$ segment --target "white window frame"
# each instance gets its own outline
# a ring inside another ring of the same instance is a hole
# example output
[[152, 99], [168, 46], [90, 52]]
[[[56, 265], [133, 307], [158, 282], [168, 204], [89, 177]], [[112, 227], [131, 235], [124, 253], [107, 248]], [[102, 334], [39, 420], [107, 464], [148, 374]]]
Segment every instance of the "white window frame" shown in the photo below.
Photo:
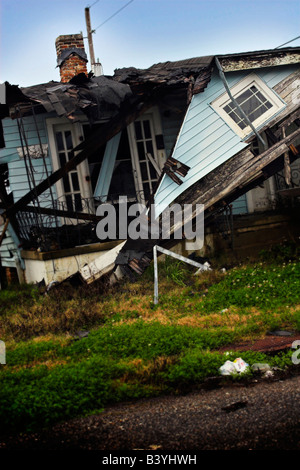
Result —
[[[83, 131], [81, 123], [72, 123], [66, 118], [49, 118], [47, 121], [47, 128], [50, 151], [52, 163], [53, 171], [60, 169], [60, 166], [57, 149], [55, 135], [55, 131], [66, 130], [71, 130], [74, 148], [82, 142]], [[82, 198], [87, 198], [89, 199], [93, 197], [90, 179], [89, 169], [87, 160], [85, 160], [77, 166], [77, 170], [79, 182], [80, 190]], [[65, 201], [65, 193], [62, 178], [56, 184], [57, 195], [59, 200]], [[87, 212], [87, 209], [83, 207], [83, 212]]]
[[[153, 158], [149, 157], [150, 163], [158, 170], [161, 171], [166, 160], [166, 154], [165, 149], [157, 149], [155, 136], [163, 134], [161, 120], [159, 111], [157, 107], [153, 107], [148, 111], [137, 119], [137, 121], [149, 120], [152, 136], [153, 151], [154, 153]], [[130, 148], [134, 178], [138, 202], [145, 204], [145, 199], [143, 187], [143, 183], [140, 166], [134, 123], [131, 123], [127, 128]], [[154, 160], [152, 164], [150, 161]]]
[[[265, 97], [272, 105], [272, 107], [252, 122], [253, 126], [258, 129], [264, 124], [286, 107], [286, 103], [258, 76], [254, 73], [251, 73], [230, 88], [233, 97], [236, 98], [252, 86], [254, 85]], [[225, 106], [232, 101], [227, 92], [225, 92], [211, 103], [211, 106], [234, 131], [238, 135], [243, 139], [253, 132], [252, 128], [248, 125], [242, 130], [238, 125], [229, 115], [224, 109]]]

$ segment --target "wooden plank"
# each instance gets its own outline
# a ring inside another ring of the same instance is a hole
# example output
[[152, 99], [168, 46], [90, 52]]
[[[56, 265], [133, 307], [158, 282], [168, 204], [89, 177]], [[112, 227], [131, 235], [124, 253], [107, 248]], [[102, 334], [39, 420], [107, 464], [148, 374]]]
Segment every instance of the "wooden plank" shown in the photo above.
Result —
[[7, 218], [5, 222], [4, 226], [0, 235], [0, 247], [1, 245], [3, 240], [9, 224], [9, 219]]

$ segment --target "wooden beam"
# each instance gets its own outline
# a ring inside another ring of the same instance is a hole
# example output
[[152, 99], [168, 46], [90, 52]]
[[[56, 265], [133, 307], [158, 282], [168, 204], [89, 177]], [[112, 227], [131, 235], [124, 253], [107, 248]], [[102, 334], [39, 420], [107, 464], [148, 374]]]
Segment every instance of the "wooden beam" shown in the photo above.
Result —
[[4, 238], [6, 232], [9, 224], [9, 219], [7, 218], [4, 225], [2, 232], [0, 236], [0, 248], [2, 243], [2, 242]]
[[247, 149], [234, 156], [215, 170], [189, 188], [173, 202], [182, 203], [204, 204], [205, 209], [224, 198], [241, 185], [243, 186], [251, 179], [253, 175], [257, 174], [275, 160], [286, 152], [291, 144], [300, 134], [300, 129], [297, 130], [285, 138], [275, 144], [270, 148], [259, 155], [255, 156]]

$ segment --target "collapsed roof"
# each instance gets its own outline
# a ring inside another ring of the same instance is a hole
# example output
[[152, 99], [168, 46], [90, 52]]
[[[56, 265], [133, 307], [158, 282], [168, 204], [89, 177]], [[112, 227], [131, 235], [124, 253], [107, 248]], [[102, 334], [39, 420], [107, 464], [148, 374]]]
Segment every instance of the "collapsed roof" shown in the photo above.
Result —
[[[68, 83], [57, 82], [53, 81], [46, 83], [28, 87], [20, 87], [19, 90], [22, 94], [23, 100], [19, 98], [19, 104], [20, 110], [23, 115], [30, 112], [31, 103], [42, 105], [42, 110], [49, 113], [54, 112], [60, 117], [66, 117], [74, 122], [79, 119], [77, 115], [83, 113], [87, 115], [90, 121], [96, 121], [110, 118], [117, 113], [123, 102], [129, 98], [132, 94], [129, 85], [118, 83], [110, 78], [104, 76], [94, 77], [87, 77], [83, 74], [79, 74]], [[14, 117], [13, 112], [11, 112], [11, 117]]]

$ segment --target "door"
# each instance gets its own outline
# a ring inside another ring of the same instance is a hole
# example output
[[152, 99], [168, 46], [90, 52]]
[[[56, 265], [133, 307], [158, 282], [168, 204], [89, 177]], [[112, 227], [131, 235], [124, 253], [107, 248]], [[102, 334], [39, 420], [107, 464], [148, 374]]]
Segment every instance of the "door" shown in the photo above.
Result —
[[166, 159], [162, 136], [160, 121], [158, 112], [155, 110], [144, 115], [129, 126], [128, 130], [131, 152], [137, 198], [139, 202], [145, 204], [155, 189], [164, 163]]

